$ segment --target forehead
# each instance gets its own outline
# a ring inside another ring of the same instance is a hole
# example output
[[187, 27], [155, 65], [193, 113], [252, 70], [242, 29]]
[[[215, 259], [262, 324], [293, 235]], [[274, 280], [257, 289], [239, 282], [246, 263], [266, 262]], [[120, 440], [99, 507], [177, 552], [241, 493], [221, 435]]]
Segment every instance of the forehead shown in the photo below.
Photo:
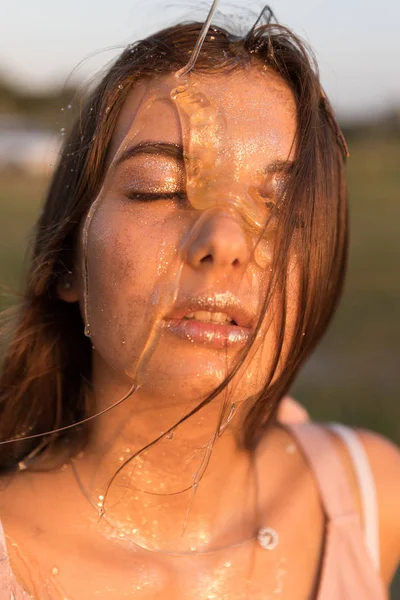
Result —
[[[276, 159], [287, 159], [291, 150], [296, 128], [296, 109], [294, 97], [288, 85], [275, 73], [271, 71], [262, 72], [255, 67], [237, 70], [229, 74], [190, 75], [190, 83], [193, 90], [205, 96], [226, 122], [224, 144], [235, 152], [235, 147], [245, 145], [248, 152], [270, 151]], [[183, 144], [181, 123], [176, 105], [170, 98], [170, 92], [181, 83], [172, 74], [164, 77], [138, 83], [128, 97], [120, 113], [112, 140], [111, 155], [115, 155], [119, 147], [127, 142], [156, 141]]]

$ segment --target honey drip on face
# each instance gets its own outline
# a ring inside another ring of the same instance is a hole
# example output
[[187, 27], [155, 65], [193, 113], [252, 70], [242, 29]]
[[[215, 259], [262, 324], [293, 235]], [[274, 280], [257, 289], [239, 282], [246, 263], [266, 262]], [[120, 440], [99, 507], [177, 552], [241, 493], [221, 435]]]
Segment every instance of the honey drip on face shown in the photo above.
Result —
[[[92, 321], [91, 265], [88, 250], [90, 244], [93, 219], [109, 191], [118, 160], [144, 126], [147, 115], [155, 102], [167, 101], [175, 107], [180, 122], [184, 153], [187, 203], [183, 209], [190, 217], [182, 244], [163, 264], [163, 269], [158, 271], [158, 278], [151, 295], [151, 306], [144, 317], [146, 334], [138, 342], [139, 351], [126, 373], [133, 382], [139, 385], [145, 384], [149, 364], [162, 334], [164, 316], [172, 310], [180, 291], [185, 251], [205, 222], [219, 212], [238, 222], [250, 244], [259, 250], [260, 260], [256, 260], [257, 264], [263, 267], [268, 263], [268, 252], [264, 252], [254, 241], [262, 237], [267, 218], [265, 203], [254, 187], [238, 177], [237, 168], [231, 169], [233, 156], [229, 147], [229, 124], [222, 108], [197, 89], [194, 80], [186, 78], [184, 82], [171, 81], [166, 83], [162, 81], [152, 89], [140, 106], [129, 133], [120, 145], [108, 169], [102, 189], [90, 208], [85, 221], [82, 235], [85, 332], [95, 340], [99, 324]], [[146, 544], [142, 533], [147, 527], [136, 523], [132, 530], [116, 528], [122, 536], [150, 549], [161, 551], [159, 538]], [[208, 444], [204, 447], [199, 469], [193, 476], [192, 489], [192, 499], [211, 454], [215, 438], [211, 438]], [[125, 491], [130, 494], [137, 494], [137, 489], [131, 488], [129, 471], [136, 463], [122, 462], [121, 476], [126, 475]], [[108, 514], [106, 498], [102, 492], [95, 503], [103, 516]], [[247, 364], [259, 349], [261, 341], [259, 340], [248, 356]], [[189, 500], [187, 512], [183, 517], [183, 526], [188, 520], [192, 500]], [[181, 535], [181, 528], [177, 524], [177, 537]], [[171, 544], [167, 542], [167, 547], [173, 550]], [[111, 520], [107, 516], [107, 521], [114, 526]]]
[[[129, 133], [120, 145], [108, 169], [102, 189], [87, 214], [82, 233], [83, 257], [84, 312], [87, 333], [96, 340], [97, 330], [101, 325], [92, 320], [91, 301], [91, 261], [88, 251], [90, 244], [93, 219], [109, 192], [118, 160], [142, 129], [149, 111], [155, 102], [163, 101], [172, 102], [177, 111], [182, 132], [186, 173], [186, 190], [188, 202], [185, 209], [191, 216], [182, 247], [177, 247], [170, 258], [164, 262], [162, 271], [157, 271], [158, 278], [151, 294], [151, 306], [144, 317], [145, 325], [145, 334], [138, 342], [139, 351], [126, 373], [135, 385], [145, 384], [148, 367], [162, 334], [164, 316], [172, 310], [180, 291], [185, 250], [209, 218], [221, 211], [229, 218], [237, 221], [249, 237], [261, 231], [265, 212], [265, 204], [253, 199], [245, 183], [232, 178], [228, 169], [226, 141], [227, 123], [222, 110], [214, 105], [206, 95], [200, 92], [188, 81], [177, 87], [173, 81], [166, 85], [162, 83], [150, 92], [140, 106]], [[204, 447], [199, 469], [193, 476], [192, 491], [194, 495], [210, 457], [215, 437]], [[125, 492], [134, 495], [138, 491], [130, 487], [128, 471], [136, 463], [122, 462], [121, 475], [128, 474]], [[124, 528], [120, 533], [135, 542], [139, 536], [141, 546], [146, 547], [139, 527], [136, 534], [132, 534]], [[102, 491], [100, 502], [95, 502], [102, 516], [108, 513], [106, 499]], [[192, 500], [189, 499], [187, 514], [183, 516], [183, 528], [188, 519]], [[150, 548], [157, 550], [159, 545], [159, 540], [149, 543]], [[259, 343], [252, 350], [252, 357], [259, 347]], [[177, 536], [182, 529], [177, 525]], [[225, 400], [224, 408], [230, 404]]]
[[186, 190], [188, 199], [192, 207], [201, 211], [212, 209], [224, 210], [231, 214], [236, 214], [239, 219], [257, 233], [261, 232], [266, 223], [267, 215], [265, 203], [258, 193], [255, 188], [237, 180], [233, 171], [232, 162], [229, 161], [229, 152], [226, 146], [227, 122], [222, 110], [212, 104], [205, 94], [199, 92], [188, 80], [183, 84], [176, 87], [171, 91], [171, 99], [176, 105], [181, 124], [182, 134], [187, 150], [185, 154], [186, 182]]
[[[166, 313], [174, 306], [180, 287], [180, 281], [183, 263], [177, 250], [173, 258], [159, 275], [158, 281], [153, 290], [151, 300], [152, 304], [148, 313], [144, 318], [147, 323], [147, 334], [145, 339], [141, 340], [141, 349], [136, 364], [132, 365], [127, 375], [131, 378], [133, 383], [140, 385], [146, 381], [146, 367], [155, 349], [162, 330], [162, 321]], [[124, 139], [117, 151], [108, 170], [106, 179], [98, 196], [90, 207], [84, 223], [82, 234], [82, 266], [84, 297], [84, 307], [85, 335], [90, 337], [95, 333], [91, 317], [90, 300], [90, 267], [88, 257], [88, 248], [90, 241], [90, 228], [96, 213], [106, 196], [112, 181], [118, 159], [127, 147], [129, 142], [139, 133], [143, 126], [147, 115], [153, 104], [163, 98], [162, 92], [157, 91], [149, 95], [140, 108], [140, 116], [135, 120], [133, 128], [130, 132], [129, 139]]]

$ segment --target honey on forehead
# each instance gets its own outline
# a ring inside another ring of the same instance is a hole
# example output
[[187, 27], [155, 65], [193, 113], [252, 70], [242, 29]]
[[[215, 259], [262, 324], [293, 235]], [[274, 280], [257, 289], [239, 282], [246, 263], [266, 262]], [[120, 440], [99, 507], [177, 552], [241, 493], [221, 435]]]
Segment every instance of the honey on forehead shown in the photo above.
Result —
[[[176, 87], [171, 90], [171, 99], [176, 105], [181, 123], [186, 171], [186, 193], [191, 206], [197, 210], [203, 210], [219, 208], [242, 218], [245, 223], [260, 232], [267, 222], [268, 214], [265, 201], [257, 189], [255, 173], [252, 175], [253, 183], [243, 182], [238, 175], [238, 170], [235, 165], [236, 157], [231, 151], [229, 137], [229, 126], [222, 106], [215, 106], [205, 94], [201, 92], [187, 79], [185, 83]], [[261, 184], [260, 176], [257, 184]]]

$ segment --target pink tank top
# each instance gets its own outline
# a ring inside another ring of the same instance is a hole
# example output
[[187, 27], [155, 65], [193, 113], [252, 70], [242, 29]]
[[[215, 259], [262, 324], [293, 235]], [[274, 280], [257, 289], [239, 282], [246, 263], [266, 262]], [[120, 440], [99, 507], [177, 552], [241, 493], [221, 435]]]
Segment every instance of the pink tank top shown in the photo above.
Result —
[[[283, 425], [292, 435], [308, 461], [317, 481], [326, 517], [326, 526], [325, 539], [319, 579], [315, 600], [386, 600], [387, 595], [379, 575], [379, 545], [376, 494], [375, 487], [366, 453], [357, 435], [349, 428], [339, 425], [329, 425], [330, 429], [340, 436], [348, 450], [358, 481], [362, 502], [365, 527], [363, 532], [360, 519], [355, 508], [346, 474], [330, 435], [324, 427], [309, 422], [286, 424]], [[27, 600], [32, 598], [18, 583], [12, 572], [6, 548], [4, 533], [0, 522], [0, 600]]]
[[303, 423], [283, 423], [284, 427], [292, 434], [307, 460], [314, 474], [319, 490], [326, 518], [325, 540], [318, 585], [315, 600], [387, 600], [387, 594], [380, 576], [380, 564], [378, 510], [375, 486], [367, 455], [359, 438], [354, 431], [342, 425], [331, 424], [327, 427], [342, 439], [348, 451], [358, 482], [365, 526], [363, 531], [360, 517], [354, 505], [353, 498], [345, 469], [330, 434], [325, 427], [309, 422]]

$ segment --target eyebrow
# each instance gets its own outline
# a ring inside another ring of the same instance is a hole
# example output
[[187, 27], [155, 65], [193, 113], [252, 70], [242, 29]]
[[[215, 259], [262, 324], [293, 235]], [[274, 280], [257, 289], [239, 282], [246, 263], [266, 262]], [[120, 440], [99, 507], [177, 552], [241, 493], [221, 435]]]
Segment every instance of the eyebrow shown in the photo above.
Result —
[[182, 145], [174, 143], [153, 141], [143, 141], [126, 149], [117, 160], [117, 166], [135, 156], [143, 154], [160, 155], [168, 156], [179, 160], [183, 160], [184, 154]]
[[[178, 160], [183, 160], [185, 156], [183, 146], [178, 143], [164, 142], [148, 140], [145, 140], [126, 149], [117, 160], [116, 167], [135, 156], [146, 154], [162, 156], [162, 155], [174, 158]], [[277, 160], [266, 166], [262, 171], [266, 174], [283, 173], [288, 173], [292, 172], [295, 166], [295, 161], [285, 160]]]

